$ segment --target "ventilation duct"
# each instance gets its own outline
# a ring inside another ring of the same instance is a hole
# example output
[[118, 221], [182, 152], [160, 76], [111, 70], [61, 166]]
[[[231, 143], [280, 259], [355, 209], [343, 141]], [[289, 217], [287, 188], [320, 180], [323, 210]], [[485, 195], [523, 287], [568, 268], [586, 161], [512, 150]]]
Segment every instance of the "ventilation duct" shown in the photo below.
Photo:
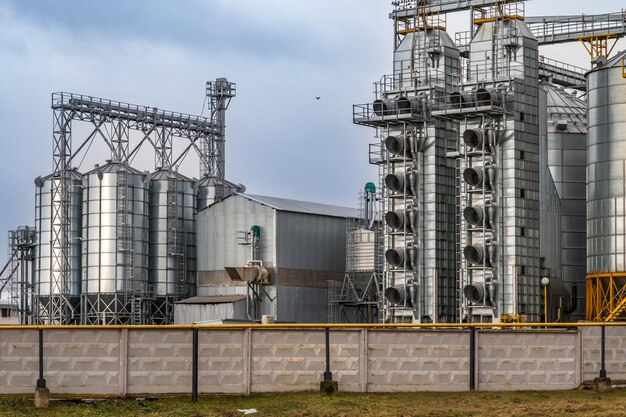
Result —
[[485, 255], [486, 255], [485, 251], [483, 247], [478, 245], [473, 245], [471, 246], [466, 246], [463, 251], [463, 255], [468, 262], [475, 265], [482, 264], [485, 259]]
[[495, 300], [496, 286], [495, 282], [491, 281], [487, 285], [486, 287], [484, 283], [475, 283], [467, 285], [463, 288], [463, 292], [465, 297], [470, 303], [475, 304], [483, 304], [490, 306], [495, 305]]
[[414, 270], [416, 265], [417, 251], [413, 247], [405, 249], [388, 249], [385, 253], [385, 257], [388, 263], [394, 267], [399, 268], [404, 268], [406, 263], [406, 270]]
[[485, 131], [482, 129], [468, 129], [464, 131], [463, 136], [464, 143], [469, 147], [474, 149], [478, 148], [482, 148], [484, 141], [485, 135]]
[[378, 116], [383, 116], [388, 115], [395, 114], [397, 109], [396, 103], [392, 101], [387, 99], [382, 100], [378, 99], [374, 101], [373, 106], [374, 113]]
[[463, 177], [466, 183], [473, 187], [481, 187], [484, 182], [485, 189], [490, 189], [489, 181], [485, 178], [486, 176], [482, 169], [476, 168], [466, 168], [463, 173]]
[[390, 303], [398, 305], [399, 304], [404, 304], [407, 299], [407, 292], [405, 286], [401, 285], [399, 286], [389, 287], [385, 289], [385, 294], [384, 292], [385, 297]]
[[417, 154], [418, 144], [413, 134], [410, 134], [405, 136], [389, 136], [385, 139], [384, 143], [386, 148], [391, 154], [399, 156], [415, 157]]
[[417, 211], [413, 209], [405, 211], [390, 211], [385, 214], [385, 220], [388, 226], [395, 230], [403, 230], [406, 226], [406, 230], [410, 232], [417, 232]]
[[485, 300], [485, 287], [483, 283], [476, 283], [470, 284], [465, 286], [463, 290], [464, 295], [468, 301], [474, 304], [482, 303], [487, 300]]
[[412, 105], [411, 100], [405, 97], [401, 96], [396, 99], [396, 100], [395, 104], [398, 110], [398, 113], [403, 114], [410, 114], [412, 110]]
[[465, 108], [474, 106], [474, 100], [471, 94], [467, 92], [463, 91], [457, 91], [459, 92], [454, 92], [450, 94], [450, 103], [453, 108]]
[[503, 103], [503, 98], [501, 92], [496, 89], [490, 89], [480, 88], [475, 91], [476, 102], [478, 107], [485, 106], [501, 106]]
[[386, 176], [384, 181], [386, 186], [393, 192], [398, 193], [404, 193], [406, 188], [407, 195], [413, 196], [417, 195], [417, 174], [413, 172], [409, 172], [407, 175], [399, 174], [389, 174]]
[[415, 308], [417, 305], [417, 285], [411, 280], [405, 285], [400, 285], [386, 288], [384, 293], [385, 297], [391, 304], [398, 305], [406, 305]]
[[483, 207], [466, 207], [463, 211], [463, 215], [465, 220], [470, 224], [474, 226], [481, 226], [485, 223], [489, 224], [488, 216], [485, 216], [485, 211]]

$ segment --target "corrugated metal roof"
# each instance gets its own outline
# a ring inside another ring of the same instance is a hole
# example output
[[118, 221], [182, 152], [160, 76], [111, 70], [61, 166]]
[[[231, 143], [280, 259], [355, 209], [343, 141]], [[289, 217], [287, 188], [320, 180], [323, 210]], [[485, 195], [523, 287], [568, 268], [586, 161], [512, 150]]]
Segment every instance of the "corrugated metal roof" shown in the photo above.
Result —
[[270, 207], [280, 211], [284, 211], [327, 216], [335, 217], [358, 218], [358, 210], [354, 208], [322, 204], [318, 203], [295, 200], [273, 197], [237, 193], [237, 195]]
[[175, 302], [175, 304], [217, 304], [230, 303], [240, 301], [245, 299], [247, 297], [244, 295], [225, 295], [223, 296], [199, 296], [193, 297]]

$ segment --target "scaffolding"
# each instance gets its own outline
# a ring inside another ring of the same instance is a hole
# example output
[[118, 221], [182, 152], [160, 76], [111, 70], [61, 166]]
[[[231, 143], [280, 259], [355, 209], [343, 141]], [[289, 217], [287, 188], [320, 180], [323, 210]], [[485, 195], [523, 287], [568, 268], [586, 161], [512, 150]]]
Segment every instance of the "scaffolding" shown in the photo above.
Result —
[[383, 241], [379, 204], [382, 200], [382, 195], [379, 188], [369, 182], [359, 194], [359, 218], [348, 218], [346, 225], [346, 271], [342, 284], [328, 280], [328, 322], [333, 323], [345, 322], [350, 323], [371, 323], [383, 320], [379, 313], [382, 309], [383, 295], [382, 271], [383, 265]]
[[35, 232], [34, 228], [27, 226], [22, 226], [17, 229], [9, 232], [8, 260], [0, 272], [0, 296], [4, 290], [8, 290], [10, 304], [18, 309], [20, 322], [22, 324], [31, 324], [33, 312], [32, 291], [36, 243], [35, 242]]

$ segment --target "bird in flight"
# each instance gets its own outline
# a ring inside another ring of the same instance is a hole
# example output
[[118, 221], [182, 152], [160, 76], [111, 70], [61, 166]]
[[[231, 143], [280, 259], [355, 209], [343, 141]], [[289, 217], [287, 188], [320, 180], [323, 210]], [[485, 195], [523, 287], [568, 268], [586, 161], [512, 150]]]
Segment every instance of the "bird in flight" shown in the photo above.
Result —
[[316, 96], [316, 100], [319, 100], [321, 97], [320, 96]]

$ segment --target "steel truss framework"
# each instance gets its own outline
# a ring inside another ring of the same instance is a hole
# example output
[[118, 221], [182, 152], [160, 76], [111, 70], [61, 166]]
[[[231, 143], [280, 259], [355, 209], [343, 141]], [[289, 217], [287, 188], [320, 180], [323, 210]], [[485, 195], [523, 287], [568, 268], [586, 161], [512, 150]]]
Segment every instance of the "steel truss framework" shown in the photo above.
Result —
[[594, 321], [622, 321], [626, 320], [624, 313], [626, 310], [626, 272], [608, 272], [604, 273], [588, 274], [586, 278], [586, 319]]
[[[223, 157], [224, 130], [223, 91], [219, 95], [222, 105], [211, 106], [212, 114], [210, 118], [180, 113], [77, 94], [62, 92], [52, 94], [53, 124], [53, 179], [51, 189], [51, 292], [52, 296], [36, 296], [37, 310], [35, 320], [40, 323], [61, 324], [75, 323], [80, 315], [78, 299], [70, 296], [70, 212], [71, 164], [76, 156], [89, 149], [89, 144], [96, 138], [100, 138], [108, 147], [114, 160], [126, 164], [145, 146], [151, 146], [155, 153], [155, 164], [157, 168], [169, 169], [182, 162], [190, 151], [195, 151], [200, 160], [202, 174], [214, 176], [219, 184], [224, 182]], [[81, 321], [85, 323], [122, 322], [128, 318], [132, 323], [149, 322], [152, 298], [144, 292], [138, 293], [133, 291], [111, 297], [83, 297], [84, 306], [83, 311], [89, 311], [88, 306], [95, 306], [112, 315], [103, 317], [82, 316]], [[72, 125], [74, 121], [92, 123], [93, 129], [74, 151], [72, 144]], [[174, 159], [172, 152], [172, 142], [175, 136], [189, 141], [182, 152]], [[131, 150], [130, 131], [141, 132], [142, 138]], [[133, 258], [131, 253], [128, 261], [131, 265], [125, 265], [125, 270], [132, 269]], [[174, 307], [167, 305], [156, 309], [170, 312]], [[226, 83], [232, 86], [230, 97], [234, 96], [234, 84]], [[221, 165], [221, 169], [209, 168]]]

